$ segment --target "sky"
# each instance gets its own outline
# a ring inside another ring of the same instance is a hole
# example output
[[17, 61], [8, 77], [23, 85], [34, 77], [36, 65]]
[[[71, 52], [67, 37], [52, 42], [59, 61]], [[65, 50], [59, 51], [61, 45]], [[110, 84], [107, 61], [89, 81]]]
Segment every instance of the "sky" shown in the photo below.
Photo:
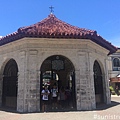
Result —
[[76, 26], [80, 28], [84, 28], [92, 30], [96, 30], [98, 34], [104, 38], [106, 40], [115, 46], [120, 48], [120, 0], [0, 0], [0, 36], [5, 36], [14, 32], [17, 31], [18, 28], [31, 25], [41, 21], [42, 20], [46, 18], [47, 18], [50, 13], [50, 9], [48, 8], [52, 5], [54, 7], [54, 11], [53, 14], [59, 19], [72, 25]]

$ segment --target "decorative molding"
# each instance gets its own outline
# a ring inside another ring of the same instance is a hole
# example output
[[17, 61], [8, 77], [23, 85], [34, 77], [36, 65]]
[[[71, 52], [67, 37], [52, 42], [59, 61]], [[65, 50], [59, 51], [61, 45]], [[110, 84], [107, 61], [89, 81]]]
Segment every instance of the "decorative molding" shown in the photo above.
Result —
[[36, 50], [29, 50], [30, 55], [37, 55], [38, 53], [38, 51]]

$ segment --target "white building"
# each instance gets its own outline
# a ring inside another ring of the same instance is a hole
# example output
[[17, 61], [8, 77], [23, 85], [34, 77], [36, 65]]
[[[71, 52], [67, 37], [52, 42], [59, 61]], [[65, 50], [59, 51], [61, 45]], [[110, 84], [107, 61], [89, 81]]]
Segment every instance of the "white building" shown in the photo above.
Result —
[[118, 48], [116, 52], [112, 54], [109, 55], [109, 60], [108, 64], [109, 74], [110, 83], [113, 87], [115, 91], [116, 86], [118, 86], [120, 91], [120, 48]]

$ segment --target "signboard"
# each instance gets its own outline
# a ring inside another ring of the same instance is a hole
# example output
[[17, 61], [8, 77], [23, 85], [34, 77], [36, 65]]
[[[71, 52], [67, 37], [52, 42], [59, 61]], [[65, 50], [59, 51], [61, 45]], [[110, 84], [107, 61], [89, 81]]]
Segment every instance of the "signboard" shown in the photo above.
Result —
[[64, 68], [64, 61], [59, 59], [56, 59], [52, 61], [52, 70], [63, 70]]

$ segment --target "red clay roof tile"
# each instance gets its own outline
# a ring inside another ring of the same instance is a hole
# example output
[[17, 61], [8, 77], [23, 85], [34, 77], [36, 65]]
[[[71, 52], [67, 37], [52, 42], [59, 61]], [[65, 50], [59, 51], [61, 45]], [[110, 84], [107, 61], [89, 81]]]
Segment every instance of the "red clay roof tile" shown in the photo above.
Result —
[[116, 47], [115, 47], [110, 43], [97, 34], [97, 32], [92, 30], [85, 29], [76, 27], [69, 24], [58, 19], [55, 15], [51, 14], [45, 19], [43, 20], [42, 21], [27, 27], [22, 27], [17, 30], [17, 32], [15, 32], [4, 37], [0, 40], [0, 45], [6, 44], [13, 41], [17, 40], [24, 37], [30, 37], [47, 38], [61, 38], [72, 39], [70, 38], [77, 39], [89, 39], [102, 46], [103, 47], [104, 47], [110, 51], [110, 53], [112, 53], [116, 51]]

